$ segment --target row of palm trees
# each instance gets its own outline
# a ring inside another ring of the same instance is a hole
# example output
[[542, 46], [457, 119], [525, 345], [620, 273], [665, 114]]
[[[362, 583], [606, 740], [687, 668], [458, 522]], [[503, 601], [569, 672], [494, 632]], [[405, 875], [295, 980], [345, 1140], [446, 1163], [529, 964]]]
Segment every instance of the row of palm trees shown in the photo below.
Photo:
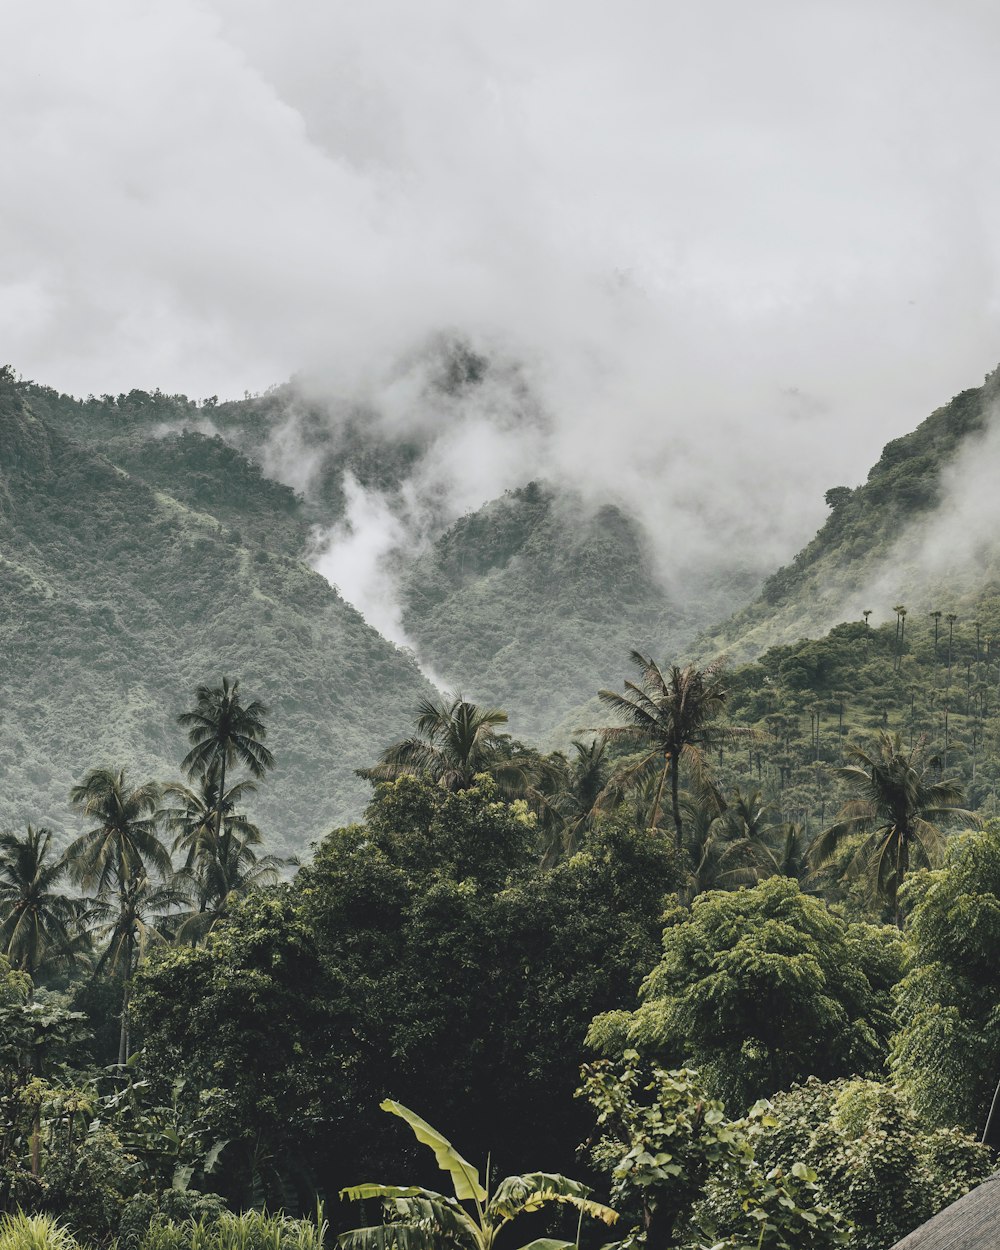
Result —
[[[543, 863], [574, 851], [599, 815], [628, 804], [637, 825], [660, 830], [667, 791], [675, 845], [688, 873], [682, 892], [689, 898], [707, 888], [733, 888], [779, 872], [814, 885], [817, 873], [839, 856], [847, 875], [867, 879], [873, 902], [880, 902], [901, 923], [899, 890], [910, 867], [934, 864], [944, 843], [941, 822], [953, 819], [968, 823], [975, 818], [961, 807], [962, 794], [958, 783], [935, 775], [936, 763], [921, 741], [905, 749], [898, 734], [877, 733], [873, 747], [848, 746], [848, 763], [835, 774], [854, 793], [833, 823], [808, 843], [800, 825], [775, 821], [759, 790], [745, 794], [736, 788], [727, 800], [712, 780], [707, 760], [722, 743], [757, 738], [754, 729], [722, 722], [728, 692], [721, 666], [663, 668], [637, 650], [631, 657], [637, 677], [624, 683], [624, 693], [602, 690], [598, 698], [614, 712], [617, 723], [587, 729], [593, 738], [573, 742], [573, 757], [557, 753], [544, 757], [516, 745], [501, 729], [508, 720], [503, 710], [479, 707], [460, 698], [421, 705], [414, 736], [389, 747], [375, 766], [360, 773], [372, 781], [387, 781], [408, 773], [424, 774], [450, 791], [468, 788], [478, 773], [492, 776], [507, 797], [525, 797], [536, 812], [544, 836]], [[681, 766], [689, 775], [686, 790], [681, 787]], [[613, 764], [609, 750], [620, 751]]]
[[[189, 752], [181, 763], [190, 784], [146, 782], [131, 786], [124, 769], [95, 768], [71, 791], [70, 802], [90, 826], [57, 856], [50, 831], [29, 826], [24, 836], [10, 833], [0, 836], [0, 948], [14, 965], [37, 978], [61, 966], [91, 964], [95, 975], [105, 974], [120, 981], [123, 995], [119, 1058], [122, 1065], [128, 1056], [128, 1007], [134, 969], [150, 941], [198, 942], [226, 913], [233, 899], [251, 888], [277, 880], [284, 861], [258, 853], [262, 833], [238, 808], [274, 762], [266, 744], [265, 707], [257, 701], [242, 703], [238, 682], [224, 678], [220, 686], [198, 686], [194, 708], [177, 719], [188, 732]], [[239, 765], [249, 771], [251, 779], [231, 780]], [[183, 856], [178, 869], [172, 856]]]

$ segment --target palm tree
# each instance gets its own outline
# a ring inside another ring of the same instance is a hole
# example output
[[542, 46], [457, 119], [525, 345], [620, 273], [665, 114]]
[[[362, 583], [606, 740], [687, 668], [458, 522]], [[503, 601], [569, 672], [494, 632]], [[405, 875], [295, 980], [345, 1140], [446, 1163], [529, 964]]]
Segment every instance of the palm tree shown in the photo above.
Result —
[[972, 822], [976, 817], [959, 806], [962, 799], [961, 787], [953, 780], [930, 781], [930, 772], [938, 760], [927, 755], [923, 741], [906, 751], [899, 734], [878, 733], [873, 750], [850, 745], [847, 753], [854, 762], [838, 770], [839, 777], [854, 787], [857, 796], [842, 807], [837, 822], [818, 835], [809, 855], [816, 867], [828, 862], [844, 839], [856, 833], [863, 836], [851, 864], [867, 874], [874, 894], [891, 907], [897, 927], [902, 924], [898, 893], [912, 862], [928, 867], [938, 855], [943, 843], [943, 834], [936, 821], [950, 817]]
[[599, 735], [589, 742], [571, 741], [575, 756], [570, 760], [561, 753], [554, 753], [543, 761], [548, 767], [536, 790], [532, 790], [533, 803], [546, 844], [542, 866], [551, 866], [563, 855], [571, 855], [578, 850], [584, 834], [592, 825], [597, 815], [608, 777], [609, 767], [606, 757], [606, 740]]
[[35, 829], [29, 824], [23, 838], [11, 833], [0, 835], [0, 948], [13, 965], [35, 978], [44, 965], [62, 961], [73, 963], [79, 957], [86, 943], [85, 936], [76, 931], [82, 908], [82, 902], [57, 892], [55, 888], [67, 872], [66, 860], [51, 853], [51, 831], [44, 828]]
[[[197, 790], [177, 783], [170, 783], [163, 788], [164, 796], [177, 800], [177, 806], [162, 809], [159, 815], [166, 828], [174, 832], [173, 852], [183, 851], [185, 855], [183, 871], [190, 872], [201, 856], [204, 848], [216, 844], [224, 846], [235, 840], [250, 847], [259, 845], [262, 840], [261, 831], [247, 816], [237, 811], [237, 804], [247, 795], [255, 793], [256, 787], [252, 781], [239, 781], [220, 796], [219, 769], [214, 767], [200, 779]], [[221, 824], [217, 838], [216, 830], [221, 810]]]
[[87, 919], [99, 939], [105, 939], [107, 943], [95, 969], [95, 976], [104, 972], [122, 979], [123, 994], [118, 1061], [120, 1068], [126, 1064], [129, 1051], [129, 1005], [132, 982], [135, 970], [150, 945], [165, 940], [160, 927], [167, 913], [188, 902], [188, 895], [175, 884], [153, 882], [144, 872], [134, 874], [114, 897], [106, 894], [92, 900], [87, 910]]
[[203, 939], [227, 915], [233, 900], [253, 890], [276, 883], [287, 861], [273, 855], [258, 857], [252, 846], [236, 837], [217, 844], [213, 836], [201, 843], [198, 860], [190, 876], [193, 886], [195, 907], [184, 916], [176, 932], [178, 942], [196, 942]]
[[149, 869], [151, 865], [165, 880], [173, 875], [171, 857], [156, 833], [160, 787], [151, 781], [130, 790], [124, 770], [94, 769], [71, 792], [71, 803], [87, 816], [97, 820], [95, 827], [82, 834], [68, 847], [66, 858], [71, 876], [86, 889], [96, 891], [96, 898], [88, 909], [88, 918], [108, 927], [109, 917], [118, 916], [111, 924], [113, 946], [129, 957], [123, 959], [116, 955], [109, 961], [107, 953], [99, 960], [97, 974], [106, 968], [123, 974], [123, 993], [119, 1053], [119, 1065], [126, 1063], [128, 1048], [128, 1010], [135, 949], [133, 936], [142, 922], [137, 908], [160, 905], [149, 900], [154, 890], [171, 887], [150, 887]]
[[653, 660], [634, 650], [630, 658], [639, 672], [639, 682], [625, 681], [625, 695], [602, 689], [598, 697], [612, 708], [624, 723], [597, 729], [608, 741], [632, 744], [644, 750], [641, 759], [616, 775], [609, 784], [616, 787], [647, 775], [655, 768], [661, 772], [650, 827], [657, 826], [663, 789], [668, 775], [671, 782], [671, 805], [678, 849], [683, 845], [683, 827], [679, 789], [679, 762], [683, 757], [698, 773], [704, 768], [704, 751], [721, 741], [754, 736], [753, 729], [716, 725], [728, 697], [718, 664], [704, 668], [671, 666], [666, 676]]
[[[186, 858], [180, 873], [191, 881], [197, 906], [182, 922], [177, 932], [178, 940], [196, 940], [205, 936], [227, 913], [230, 900], [256, 887], [275, 883], [285, 862], [272, 854], [259, 859], [255, 849], [263, 839], [259, 828], [235, 808], [243, 796], [254, 792], [256, 788], [250, 781], [237, 782], [220, 798], [218, 791], [218, 769], [213, 767], [197, 790], [175, 783], [164, 787], [164, 794], [179, 800], [177, 806], [164, 809], [160, 814], [167, 827], [176, 831], [173, 852], [184, 851]], [[216, 823], [220, 806], [222, 811], [221, 832], [216, 836]]]
[[376, 766], [357, 770], [359, 776], [374, 782], [393, 781], [404, 775], [425, 774], [443, 788], [455, 792], [471, 788], [477, 774], [490, 774], [506, 794], [521, 794], [526, 788], [532, 761], [511, 755], [509, 734], [497, 733], [497, 727], [507, 723], [507, 713], [497, 708], [482, 708], [459, 697], [445, 701], [423, 700], [417, 708], [416, 735], [386, 748]]
[[149, 863], [165, 876], [172, 872], [170, 856], [157, 835], [156, 820], [160, 789], [155, 782], [147, 782], [130, 790], [124, 771], [99, 768], [90, 771], [80, 784], [71, 790], [71, 804], [87, 817], [96, 819], [97, 824], [72, 842], [65, 855], [71, 877], [85, 889], [101, 894], [122, 889], [136, 876], [144, 876]]
[[191, 748], [180, 765], [192, 777], [218, 772], [215, 832], [219, 838], [222, 829], [227, 769], [238, 763], [246, 767], [254, 778], [261, 779], [274, 764], [273, 755], [263, 743], [268, 733], [263, 721], [268, 709], [256, 699], [245, 705], [240, 702], [239, 681], [223, 677], [221, 686], [213, 687], [202, 685], [196, 688], [196, 708], [178, 716], [178, 723], [189, 730], [188, 737]]

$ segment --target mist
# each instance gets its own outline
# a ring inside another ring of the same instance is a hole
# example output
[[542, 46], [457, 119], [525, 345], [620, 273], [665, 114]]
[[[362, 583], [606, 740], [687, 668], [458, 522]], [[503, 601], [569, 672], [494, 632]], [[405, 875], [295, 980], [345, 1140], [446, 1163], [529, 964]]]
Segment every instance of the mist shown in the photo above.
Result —
[[[0, 250], [0, 327], [6, 356], [25, 375], [80, 395], [142, 388], [236, 397], [294, 376], [304, 402], [363, 409], [377, 430], [419, 439], [424, 450], [408, 483], [380, 498], [347, 481], [348, 515], [317, 539], [317, 563], [371, 619], [403, 642], [387, 566], [392, 551], [416, 549], [451, 519], [531, 477], [569, 484], [595, 503], [616, 502], [639, 520], [654, 547], [659, 576], [676, 589], [723, 560], [766, 574], [816, 531], [826, 487], [859, 482], [881, 447], [992, 367], [1000, 353], [998, 160], [992, 129], [1000, 99], [1000, 16], [987, 4], [722, 2], [693, 6], [638, 0], [611, 8], [592, 2], [486, 5], [449, 0], [333, 7], [300, 0], [172, 0], [141, 7], [105, 0], [85, 8], [58, 0], [11, 13], [7, 41], [19, 51], [0, 87], [7, 117], [0, 153], [14, 180]], [[458, 337], [492, 363], [484, 384], [447, 399], [427, 387], [427, 363], [441, 337]], [[317, 458], [292, 409], [263, 451], [267, 471], [309, 493]]]

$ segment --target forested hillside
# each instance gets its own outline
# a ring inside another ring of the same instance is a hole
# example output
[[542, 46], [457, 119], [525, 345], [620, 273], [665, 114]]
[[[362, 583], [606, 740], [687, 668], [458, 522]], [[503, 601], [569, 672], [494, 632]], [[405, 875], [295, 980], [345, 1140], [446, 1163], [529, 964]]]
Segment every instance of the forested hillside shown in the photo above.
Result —
[[[361, 808], [367, 788], [354, 774], [394, 734], [406, 728], [414, 704], [430, 690], [411, 658], [384, 640], [299, 557], [307, 528], [297, 498], [219, 440], [189, 434], [151, 443], [129, 438], [129, 405], [80, 405], [80, 423], [102, 412], [106, 426], [92, 425], [86, 447], [54, 428], [43, 415], [51, 404], [5, 379], [0, 392], [0, 577], [2, 581], [2, 720], [0, 726], [0, 803], [6, 828], [31, 820], [66, 828], [68, 789], [88, 767], [111, 763], [166, 780], [175, 776], [187, 746], [175, 722], [198, 684], [238, 675], [246, 689], [267, 704], [277, 768], [260, 791], [256, 810], [271, 850], [304, 851], [312, 838]], [[95, 450], [103, 435], [108, 456]]]
[[432, 549], [408, 568], [403, 585], [405, 607], [403, 622], [420, 655], [448, 687], [512, 711], [519, 733], [543, 741], [595, 690], [615, 680], [624, 656], [633, 648], [659, 653], [683, 651], [704, 621], [716, 618], [752, 586], [720, 574], [716, 585], [692, 586], [684, 599], [668, 594], [655, 573], [648, 546], [636, 524], [615, 507], [595, 510], [567, 491], [535, 483], [511, 493], [453, 524], [435, 543]]
[[[774, 643], [793, 643], [805, 636], [818, 636], [843, 620], [858, 619], [869, 608], [877, 622], [892, 618], [895, 603], [930, 612], [951, 602], [968, 607], [982, 596], [996, 594], [1000, 584], [1000, 540], [971, 513], [960, 528], [953, 523], [957, 500], [968, 493], [975, 463], [989, 460], [1000, 374], [994, 370], [982, 387], [963, 391], [910, 432], [888, 443], [863, 484], [855, 488], [832, 486], [826, 496], [831, 512], [824, 526], [791, 563], [768, 578], [756, 600], [720, 626], [703, 634], [697, 649], [702, 656], [726, 652], [734, 661], [755, 655]], [[964, 475], [954, 472], [958, 460], [968, 472]]]

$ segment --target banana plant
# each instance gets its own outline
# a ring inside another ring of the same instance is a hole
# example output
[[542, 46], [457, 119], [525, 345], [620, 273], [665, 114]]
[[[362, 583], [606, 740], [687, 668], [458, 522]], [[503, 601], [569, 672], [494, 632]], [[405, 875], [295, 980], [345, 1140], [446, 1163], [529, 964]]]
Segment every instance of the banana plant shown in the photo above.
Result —
[[342, 1189], [340, 1197], [352, 1200], [381, 1199], [388, 1219], [384, 1224], [347, 1231], [338, 1238], [340, 1250], [490, 1250], [503, 1227], [521, 1214], [537, 1211], [547, 1203], [571, 1205], [579, 1213], [577, 1241], [543, 1238], [534, 1240], [520, 1250], [572, 1250], [579, 1245], [579, 1223], [585, 1214], [610, 1225], [618, 1219], [617, 1212], [589, 1198], [589, 1187], [561, 1175], [536, 1172], [507, 1177], [490, 1192], [488, 1167], [485, 1187], [476, 1168], [464, 1159], [443, 1135], [400, 1103], [387, 1099], [380, 1104], [381, 1109], [402, 1118], [410, 1127], [419, 1141], [433, 1150], [439, 1168], [451, 1174], [454, 1198], [415, 1186], [397, 1186], [369, 1183]]

